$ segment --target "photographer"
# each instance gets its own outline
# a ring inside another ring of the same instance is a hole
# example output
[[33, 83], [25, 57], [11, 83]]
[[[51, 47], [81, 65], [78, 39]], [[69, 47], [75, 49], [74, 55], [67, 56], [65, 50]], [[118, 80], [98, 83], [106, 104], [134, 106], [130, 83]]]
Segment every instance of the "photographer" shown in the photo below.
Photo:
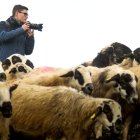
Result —
[[16, 5], [13, 7], [12, 16], [10, 17], [5, 21], [1, 21], [0, 24], [0, 61], [2, 61], [4, 60], [11, 55], [15, 53], [17, 53], [23, 55], [29, 55], [33, 52], [34, 46], [34, 37], [33, 30], [30, 29], [30, 25], [29, 22], [26, 22], [28, 17], [28, 8], [24, 6], [20, 5]]

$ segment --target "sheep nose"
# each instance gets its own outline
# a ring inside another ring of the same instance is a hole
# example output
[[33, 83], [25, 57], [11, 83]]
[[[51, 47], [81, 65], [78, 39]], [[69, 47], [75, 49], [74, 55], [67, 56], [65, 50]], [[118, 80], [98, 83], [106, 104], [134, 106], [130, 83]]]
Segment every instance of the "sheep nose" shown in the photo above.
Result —
[[137, 104], [138, 103], [138, 99], [134, 98], [132, 99], [134, 104]]
[[11, 102], [4, 102], [2, 105], [2, 107], [0, 109], [3, 115], [3, 117], [7, 118], [11, 117], [12, 113], [12, 107]]
[[114, 134], [121, 134], [122, 130], [122, 119], [118, 118], [120, 119], [117, 119], [117, 120], [113, 126], [112, 125], [113, 129], [112, 130]]
[[86, 83], [86, 86], [82, 88], [82, 91], [86, 94], [90, 95], [92, 93], [93, 89], [93, 84], [92, 83], [88, 83], [87, 85]]

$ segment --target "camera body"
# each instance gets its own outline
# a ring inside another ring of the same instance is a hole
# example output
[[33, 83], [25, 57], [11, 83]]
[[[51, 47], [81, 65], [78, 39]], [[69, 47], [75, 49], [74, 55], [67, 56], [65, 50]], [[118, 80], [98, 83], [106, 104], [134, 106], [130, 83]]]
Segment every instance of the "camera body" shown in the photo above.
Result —
[[41, 24], [37, 24], [31, 23], [29, 21], [25, 22], [28, 23], [30, 27], [30, 29], [39, 30], [37, 31], [42, 31], [43, 26], [42, 22]]

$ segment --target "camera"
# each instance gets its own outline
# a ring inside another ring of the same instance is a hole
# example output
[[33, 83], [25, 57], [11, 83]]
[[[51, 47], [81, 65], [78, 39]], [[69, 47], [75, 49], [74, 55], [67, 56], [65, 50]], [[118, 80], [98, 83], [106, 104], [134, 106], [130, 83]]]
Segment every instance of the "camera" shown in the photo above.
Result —
[[43, 26], [42, 22], [41, 24], [35, 24], [29, 22], [29, 21], [25, 22], [28, 23], [30, 27], [30, 29], [39, 30], [37, 31], [42, 31]]

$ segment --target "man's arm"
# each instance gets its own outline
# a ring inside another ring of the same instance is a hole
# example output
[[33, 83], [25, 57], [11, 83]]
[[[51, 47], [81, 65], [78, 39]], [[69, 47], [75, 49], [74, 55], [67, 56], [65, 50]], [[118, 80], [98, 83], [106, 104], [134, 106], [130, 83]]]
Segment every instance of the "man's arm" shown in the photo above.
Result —
[[35, 42], [34, 37], [33, 31], [30, 30], [27, 32], [28, 36], [26, 39], [25, 46], [25, 53], [26, 55], [30, 55], [33, 51]]
[[7, 32], [8, 28], [6, 24], [7, 23], [1, 22], [0, 24], [0, 42], [3, 42], [16, 37], [19, 35], [24, 33], [25, 32], [23, 28], [21, 27], [14, 30], [8, 31]]

